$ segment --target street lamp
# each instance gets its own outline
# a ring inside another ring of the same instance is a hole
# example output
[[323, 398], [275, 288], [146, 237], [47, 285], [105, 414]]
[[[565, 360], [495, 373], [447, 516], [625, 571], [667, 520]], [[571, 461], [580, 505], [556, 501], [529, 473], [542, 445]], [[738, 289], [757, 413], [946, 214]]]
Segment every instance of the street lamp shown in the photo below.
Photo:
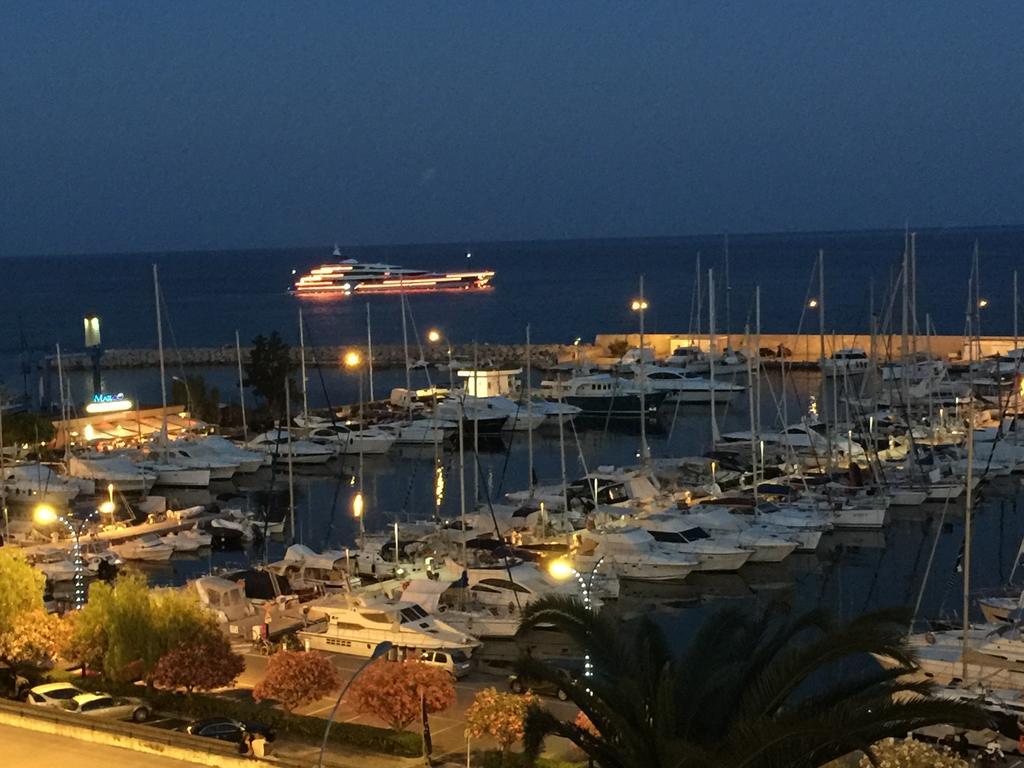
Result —
[[989, 303], [988, 299], [982, 298], [978, 300], [978, 307], [979, 309], [983, 309], [987, 307]]
[[[353, 500], [353, 516], [358, 517], [360, 528], [360, 543], [362, 547], [365, 530], [363, 519], [364, 497], [363, 498], [364, 482], [363, 478], [364, 472], [364, 464], [363, 441], [361, 433], [358, 438], [359, 484], [359, 490]], [[361, 367], [362, 357], [358, 350], [349, 350], [344, 356], [343, 360], [345, 367], [357, 373], [358, 381], [359, 425], [360, 432], [364, 429], [363, 376]]]
[[644, 278], [641, 274], [639, 284], [639, 297], [631, 302], [631, 310], [639, 314], [639, 357], [640, 421], [641, 435], [640, 458], [642, 463], [646, 465], [650, 454], [646, 434], [646, 422], [647, 418], [646, 401], [645, 347], [644, 318], [649, 305], [644, 296]]
[[818, 307], [819, 303], [817, 298], [811, 298], [808, 302], [807, 306], [811, 309], [815, 309]]
[[435, 329], [428, 330], [427, 339], [430, 343], [436, 343], [440, 341], [442, 337], [442, 335], [439, 330]]
[[[593, 566], [585, 577], [568, 561], [562, 558], [555, 559], [548, 566], [548, 573], [557, 580], [564, 581], [571, 577], [575, 577], [580, 590], [584, 606], [589, 611], [593, 611], [592, 597], [593, 581], [597, 571], [605, 559], [603, 555]], [[593, 676], [589, 653], [585, 651], [584, 677], [589, 677]], [[590, 693], [589, 687], [586, 692]]]
[[376, 646], [370, 656], [356, 671], [342, 689], [331, 712], [326, 725], [317, 764], [318, 768], [322, 768], [325, 749], [331, 726], [345, 694], [350, 686], [361, 673], [374, 661], [388, 653], [392, 649], [393, 645], [390, 641], [383, 641]]
[[45, 503], [40, 503], [33, 509], [33, 517], [35, 522], [41, 525], [51, 525], [57, 522], [63, 524], [70, 534], [73, 542], [72, 549], [74, 569], [74, 610], [81, 610], [86, 600], [84, 565], [80, 542], [81, 532], [92, 517], [95, 512], [80, 520], [59, 514], [52, 505]]

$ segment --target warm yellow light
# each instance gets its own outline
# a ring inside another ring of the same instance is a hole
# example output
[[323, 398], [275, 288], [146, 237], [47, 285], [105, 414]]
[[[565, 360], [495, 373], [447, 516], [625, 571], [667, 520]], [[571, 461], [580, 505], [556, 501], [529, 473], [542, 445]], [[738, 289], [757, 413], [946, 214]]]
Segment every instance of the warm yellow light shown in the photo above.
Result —
[[430, 343], [436, 343], [441, 340], [442, 336], [439, 330], [435, 329], [430, 329], [427, 335], [427, 338]]
[[43, 503], [36, 506], [33, 513], [34, 521], [42, 525], [46, 525], [54, 523], [58, 518], [57, 512], [51, 505]]
[[112, 515], [115, 511], [115, 504], [110, 501], [104, 501], [99, 505], [98, 510], [101, 514]]
[[551, 576], [558, 580], [565, 580], [571, 578], [576, 572], [570, 563], [563, 559], [559, 558], [552, 561], [548, 566], [548, 571]]
[[90, 402], [84, 407], [87, 414], [101, 414], [128, 411], [132, 409], [134, 405], [132, 401], [124, 399], [114, 400], [98, 402]]
[[350, 368], [354, 368], [360, 365], [362, 359], [360, 353], [354, 350], [351, 350], [344, 355], [344, 365]]
[[978, 305], [979, 309], [982, 309], [988, 306], [989, 303], [987, 299], [982, 298], [978, 301]]
[[633, 300], [631, 304], [631, 309], [634, 311], [639, 311], [648, 309], [648, 304], [646, 300]]
[[357, 492], [352, 502], [352, 509], [353, 517], [358, 519], [362, 517], [364, 508], [364, 500], [361, 492]]
[[817, 308], [818, 306], [818, 300], [815, 298], [813, 298], [808, 301], [808, 305], [807, 306], [812, 309]]

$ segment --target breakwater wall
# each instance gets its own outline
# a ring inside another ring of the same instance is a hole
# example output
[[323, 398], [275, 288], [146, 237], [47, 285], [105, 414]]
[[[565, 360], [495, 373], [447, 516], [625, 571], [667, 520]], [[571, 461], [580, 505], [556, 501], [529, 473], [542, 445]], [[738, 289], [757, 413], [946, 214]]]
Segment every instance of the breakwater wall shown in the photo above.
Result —
[[[168, 364], [192, 367], [237, 366], [237, 350], [232, 344], [220, 347], [195, 347], [165, 350], [165, 359]], [[159, 356], [156, 348], [104, 349], [100, 363], [104, 369], [146, 368], [159, 366]], [[526, 364], [526, 345], [477, 344], [475, 354], [480, 366], [490, 368], [504, 367], [517, 368]], [[531, 364], [539, 370], [548, 369], [560, 361], [570, 360], [581, 350], [595, 354], [605, 354], [598, 350], [583, 346], [541, 344], [531, 346]], [[340, 365], [345, 353], [352, 350], [352, 346], [332, 346], [328, 347], [306, 347], [306, 364]], [[373, 349], [373, 365], [379, 369], [404, 367], [405, 361], [402, 345], [375, 345]], [[62, 364], [66, 370], [89, 370], [93, 359], [86, 353], [63, 354]], [[444, 363], [448, 356], [447, 348], [432, 347], [423, 348], [423, 359], [429, 363]], [[472, 344], [453, 347], [452, 356], [471, 362], [474, 358], [474, 348]], [[419, 350], [410, 349], [410, 359], [416, 363], [419, 359]], [[242, 347], [243, 362], [248, 360], [250, 348]], [[300, 351], [293, 347], [291, 356], [298, 363]]]
[[[639, 333], [598, 334], [593, 344], [568, 345], [552, 344], [536, 344], [531, 347], [532, 365], [540, 371], [558, 364], [584, 358], [596, 364], [614, 363], [621, 355], [622, 344], [635, 348], [639, 346]], [[784, 349], [787, 361], [809, 365], [817, 363], [820, 353], [820, 340], [818, 334], [795, 334], [761, 333], [759, 348], [765, 358], [778, 357]], [[237, 352], [233, 345], [217, 347], [191, 347], [165, 351], [166, 362], [187, 367], [237, 366]], [[524, 366], [526, 361], [526, 345], [477, 344], [475, 353], [481, 368], [515, 368]], [[108, 369], [147, 368], [159, 365], [158, 350], [146, 348], [104, 349], [100, 365]], [[647, 333], [643, 341], [659, 357], [664, 357], [680, 346], [697, 346], [707, 351], [711, 346], [708, 335]], [[967, 357], [964, 338], [960, 336], [933, 336], [916, 340], [916, 351], [952, 361]], [[871, 340], [868, 334], [832, 334], [825, 337], [825, 356], [838, 349], [857, 348], [870, 352]], [[374, 345], [373, 365], [381, 369], [403, 367], [405, 363], [402, 345]], [[307, 364], [338, 365], [352, 346], [307, 347]], [[975, 345], [975, 357], [1004, 353], [1015, 345], [1012, 337], [982, 337]], [[901, 337], [877, 336], [875, 343], [876, 356], [879, 360], [900, 357]], [[754, 340], [741, 334], [717, 334], [714, 345], [722, 350], [729, 342], [734, 349], [751, 352]], [[72, 353], [63, 355], [63, 364], [66, 370], [89, 370], [93, 362], [87, 353]], [[429, 363], [444, 363], [447, 359], [447, 348], [423, 347], [423, 359]], [[470, 363], [474, 358], [474, 346], [468, 344], [453, 347], [452, 355]], [[419, 358], [419, 350], [412, 349], [409, 358], [415, 363]], [[242, 347], [243, 361], [248, 359], [250, 348]], [[293, 359], [298, 362], [300, 350], [292, 348]]]

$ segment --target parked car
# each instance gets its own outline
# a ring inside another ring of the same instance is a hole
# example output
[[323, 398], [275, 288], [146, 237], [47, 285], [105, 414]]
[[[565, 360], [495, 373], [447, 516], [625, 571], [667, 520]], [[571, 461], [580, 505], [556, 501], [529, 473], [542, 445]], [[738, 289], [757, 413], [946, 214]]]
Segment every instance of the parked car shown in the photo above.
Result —
[[62, 707], [68, 711], [88, 716], [118, 719], [130, 719], [136, 722], [143, 722], [149, 718], [150, 712], [149, 706], [139, 699], [130, 697], [117, 697], [101, 693], [82, 693], [62, 703]]
[[191, 735], [221, 740], [237, 744], [241, 743], [246, 733], [263, 736], [268, 742], [274, 741], [276, 735], [272, 727], [256, 722], [243, 722], [224, 717], [211, 717], [194, 721], [185, 726], [184, 731]]
[[441, 668], [448, 672], [456, 679], [463, 677], [471, 671], [471, 663], [469, 658], [462, 650], [452, 651], [425, 651], [421, 653], [418, 660], [422, 663]]
[[62, 707], [67, 702], [84, 693], [84, 692], [72, 684], [64, 682], [55, 682], [36, 686], [27, 691], [26, 702], [32, 705], [41, 706]]
[[[563, 688], [557, 684], [549, 681], [537, 679], [520, 673], [509, 675], [508, 681], [510, 690], [515, 693], [520, 694], [530, 691], [537, 694], [554, 696], [563, 701], [567, 700], [568, 696]], [[584, 669], [584, 663], [580, 661], [565, 659], [550, 661], [548, 665], [554, 668], [558, 677], [568, 682], [574, 682], [582, 677]]]

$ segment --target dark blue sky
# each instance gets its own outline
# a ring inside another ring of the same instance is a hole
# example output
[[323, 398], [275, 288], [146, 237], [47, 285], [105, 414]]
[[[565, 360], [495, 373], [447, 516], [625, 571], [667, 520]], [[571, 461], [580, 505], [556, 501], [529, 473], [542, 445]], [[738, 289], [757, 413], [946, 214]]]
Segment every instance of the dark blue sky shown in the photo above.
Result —
[[794, 0], [635, 2], [219, 2], [0, 2], [0, 254], [290, 246], [338, 242], [353, 244], [648, 235], [874, 227], [1021, 223], [1024, 199], [1024, 6], [1017, 0], [1001, 2], [801, 2]]

